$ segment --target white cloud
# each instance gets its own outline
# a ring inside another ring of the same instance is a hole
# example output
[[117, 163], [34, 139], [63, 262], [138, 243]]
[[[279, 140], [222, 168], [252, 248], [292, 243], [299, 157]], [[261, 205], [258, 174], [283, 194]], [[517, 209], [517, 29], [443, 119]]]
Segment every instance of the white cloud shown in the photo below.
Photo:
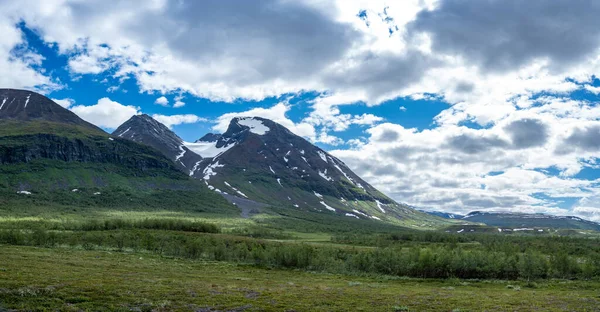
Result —
[[169, 128], [171, 128], [174, 126], [182, 124], [188, 124], [202, 122], [208, 122], [207, 118], [203, 118], [196, 115], [191, 114], [177, 115], [172, 115], [168, 116], [164, 115], [156, 114], [151, 117], [160, 122]]
[[178, 108], [183, 107], [185, 106], [185, 102], [181, 101], [183, 100], [183, 98], [182, 96], [178, 96], [176, 97], [175, 98], [175, 102], [173, 106], [174, 108]]
[[312, 108], [313, 110], [304, 121], [305, 122], [318, 127], [322, 127], [326, 130], [341, 131], [346, 131], [350, 125], [372, 125], [383, 121], [383, 118], [375, 115], [366, 113], [361, 115], [341, 114], [339, 106], [342, 100], [349, 99], [348, 95], [341, 95], [325, 95], [318, 97], [312, 101]]
[[597, 95], [600, 94], [600, 87], [595, 87], [590, 85], [586, 85], [584, 86], [585, 90], [586, 90], [592, 93]]
[[160, 96], [162, 97], [157, 98], [154, 103], [163, 106], [168, 106], [169, 102], [167, 98], [164, 96]]
[[43, 57], [30, 49], [24, 39], [24, 34], [16, 26], [20, 21], [18, 16], [14, 14], [10, 14], [10, 11], [5, 10], [9, 3], [0, 3], [0, 31], [2, 38], [0, 45], [0, 84], [3, 88], [32, 89], [46, 93], [63, 87], [41, 71], [34, 69], [42, 64]]
[[[371, 183], [396, 199], [420, 207], [465, 213], [475, 210], [490, 210], [544, 212], [564, 215], [573, 214], [589, 218], [599, 218], [588, 209], [592, 201], [583, 199], [597, 193], [596, 186], [600, 181], [573, 178], [585, 166], [596, 166], [599, 144], [593, 138], [600, 127], [597, 121], [599, 108], [589, 103], [549, 97], [532, 100], [535, 105], [509, 114], [496, 120], [491, 128], [475, 129], [449, 124], [426, 130], [408, 129], [396, 124], [386, 123], [370, 128], [368, 142], [354, 145], [353, 150], [339, 150], [331, 152], [344, 160], [352, 169]], [[562, 197], [582, 198], [581, 203], [572, 209], [559, 209], [558, 203]], [[579, 149], [569, 148], [569, 152], [564, 153], [558, 148], [566, 143], [571, 147], [580, 145]], [[549, 168], [561, 171], [560, 175], [549, 172]]]
[[66, 99], [53, 99], [51, 100], [58, 104], [64, 108], [68, 108], [67, 109], [72, 106], [75, 102], [74, 100], [69, 98], [64, 98]]
[[84, 120], [103, 128], [115, 129], [134, 115], [138, 114], [140, 109], [139, 107], [133, 106], [123, 105], [110, 99], [105, 97], [100, 99], [97, 104], [88, 106], [80, 105], [72, 107], [71, 110]]

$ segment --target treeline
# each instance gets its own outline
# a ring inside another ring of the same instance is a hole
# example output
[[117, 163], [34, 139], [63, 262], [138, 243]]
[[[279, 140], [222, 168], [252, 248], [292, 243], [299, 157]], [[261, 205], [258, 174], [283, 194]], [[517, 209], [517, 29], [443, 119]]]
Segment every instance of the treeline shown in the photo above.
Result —
[[221, 229], [216, 225], [211, 223], [181, 219], [163, 218], [148, 218], [144, 219], [127, 220], [123, 219], [90, 220], [84, 221], [71, 221], [53, 222], [25, 220], [3, 222], [1, 226], [5, 229], [30, 229], [38, 232], [43, 230], [56, 231], [102, 231], [132, 229], [163, 230], [189, 232], [214, 233], [221, 233]]
[[23, 231], [15, 229], [0, 231], [0, 243], [5, 244], [51, 247], [59, 246], [89, 249], [130, 250], [140, 252], [148, 252], [168, 256], [196, 259], [223, 261], [251, 264], [264, 267], [275, 267], [349, 274], [378, 274], [424, 278], [515, 279], [572, 278], [600, 278], [600, 255], [595, 252], [587, 253], [583, 256], [571, 255], [563, 251], [550, 254], [545, 254], [536, 249], [497, 251], [469, 246], [445, 244], [432, 244], [428, 246], [391, 246], [372, 249], [357, 247], [316, 246], [307, 244], [270, 242], [251, 238], [195, 233], [180, 233], [168, 231], [152, 231], [136, 229], [124, 230], [107, 230], [105, 226], [97, 231], [56, 231], [39, 228], [32, 231]]
[[346, 233], [333, 235], [331, 241], [335, 243], [362, 246], [391, 247], [396, 246], [418, 246], [443, 245], [453, 247], [460, 245], [463, 249], [482, 249], [489, 252], [503, 252], [508, 254], [521, 253], [528, 251], [534, 251], [549, 255], [561, 253], [576, 256], [586, 256], [594, 254], [600, 254], [600, 241], [596, 239], [579, 237], [536, 235], [512, 235], [481, 233], [449, 233], [430, 231], [408, 231], [403, 232], [371, 234]]

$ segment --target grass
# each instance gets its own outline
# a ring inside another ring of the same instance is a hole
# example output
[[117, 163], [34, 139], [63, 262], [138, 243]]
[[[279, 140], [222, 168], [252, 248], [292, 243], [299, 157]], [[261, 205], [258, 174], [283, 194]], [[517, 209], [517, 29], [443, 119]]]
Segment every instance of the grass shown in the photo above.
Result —
[[195, 261], [163, 257], [142, 253], [130, 253], [0, 246], [0, 308], [33, 311], [152, 311], [385, 311], [478, 311], [482, 310], [505, 311], [575, 311], [596, 311], [600, 301], [597, 291], [600, 284], [596, 282], [547, 281], [537, 284], [536, 288], [526, 288], [524, 282], [449, 280], [428, 280], [397, 278], [382, 276], [354, 276], [331, 274], [320, 274], [287, 270], [264, 269], [221, 262]]

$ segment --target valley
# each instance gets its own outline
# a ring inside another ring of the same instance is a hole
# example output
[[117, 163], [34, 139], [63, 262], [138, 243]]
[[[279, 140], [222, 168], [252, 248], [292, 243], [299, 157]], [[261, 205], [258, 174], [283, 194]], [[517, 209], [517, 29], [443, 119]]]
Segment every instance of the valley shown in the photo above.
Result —
[[148, 115], [135, 115], [110, 134], [87, 122], [40, 94], [24, 90], [0, 89], [0, 96], [8, 104], [0, 110], [0, 311], [94, 310], [145, 311], [363, 311], [569, 310], [594, 311], [600, 303], [597, 291], [600, 275], [600, 237], [596, 223], [577, 218], [474, 212], [466, 216], [427, 213], [391, 199], [357, 175], [342, 161], [275, 122], [261, 117], [233, 117], [225, 133], [204, 135], [194, 143], [185, 142], [169, 128]]

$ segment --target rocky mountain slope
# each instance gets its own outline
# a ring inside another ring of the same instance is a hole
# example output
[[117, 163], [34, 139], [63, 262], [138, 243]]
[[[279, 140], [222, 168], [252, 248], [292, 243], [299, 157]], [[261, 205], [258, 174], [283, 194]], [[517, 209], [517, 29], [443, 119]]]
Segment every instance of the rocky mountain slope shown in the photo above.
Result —
[[113, 136], [130, 140], [139, 143], [151, 146], [158, 150], [164, 155], [175, 163], [180, 169], [188, 174], [193, 171], [194, 167], [202, 161], [202, 157], [188, 149], [184, 144], [183, 140], [172, 131], [162, 124], [146, 114], [141, 115], [135, 115], [115, 130], [112, 134]]
[[80, 126], [91, 130], [104, 132], [94, 125], [85, 121], [72, 112], [64, 108], [42, 95], [37, 93], [24, 90], [8, 89], [0, 89], [0, 120], [4, 121], [35, 122], [33, 121], [56, 122], [64, 124]]
[[[22, 90], [0, 89], [0, 207], [17, 206], [27, 200], [28, 205], [52, 205], [60, 203], [66, 205], [105, 205], [109, 203], [118, 207], [136, 205], [148, 207], [149, 203], [164, 208], [177, 208], [183, 204], [198, 209], [224, 207], [229, 206], [223, 198], [210, 191], [202, 184], [180, 171], [172, 161], [150, 146], [110, 135], [47, 98], [37, 93]], [[193, 205], [181, 202], [187, 198], [194, 198]]]
[[405, 223], [424, 225], [440, 220], [397, 203], [380, 192], [351, 171], [343, 162], [273, 121], [257, 117], [252, 118], [235, 118], [231, 121], [227, 131], [221, 135], [209, 134], [194, 143], [187, 143], [187, 147], [207, 159], [190, 174], [195, 177], [204, 181], [209, 188], [215, 191], [274, 205], [287, 207], [298, 210], [314, 210], [350, 218], [377, 220], [401, 220]]

